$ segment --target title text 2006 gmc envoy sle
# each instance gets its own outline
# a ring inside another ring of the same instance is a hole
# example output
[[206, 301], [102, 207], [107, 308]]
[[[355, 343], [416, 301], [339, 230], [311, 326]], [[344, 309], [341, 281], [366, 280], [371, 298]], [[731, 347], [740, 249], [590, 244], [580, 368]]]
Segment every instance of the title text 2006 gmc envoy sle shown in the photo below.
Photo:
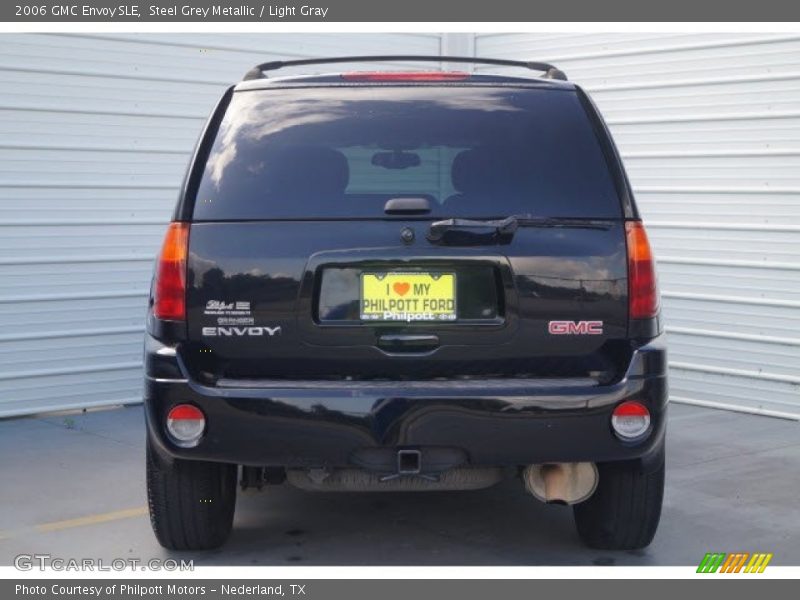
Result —
[[[514, 476], [540, 501], [572, 505], [579, 537], [592, 548], [635, 549], [650, 544], [660, 519], [664, 477], [664, 443], [667, 397], [666, 361], [653, 257], [619, 155], [599, 113], [585, 93], [551, 65], [493, 59], [394, 56], [262, 63], [224, 94], [199, 140], [154, 273], [145, 341], [148, 497], [152, 524], [160, 544], [173, 550], [219, 547], [231, 532], [237, 487], [285, 484], [312, 491], [386, 491], [475, 490]], [[317, 63], [411, 60], [523, 67], [542, 73], [528, 78], [454, 71], [363, 71], [267, 79], [266, 71]]]

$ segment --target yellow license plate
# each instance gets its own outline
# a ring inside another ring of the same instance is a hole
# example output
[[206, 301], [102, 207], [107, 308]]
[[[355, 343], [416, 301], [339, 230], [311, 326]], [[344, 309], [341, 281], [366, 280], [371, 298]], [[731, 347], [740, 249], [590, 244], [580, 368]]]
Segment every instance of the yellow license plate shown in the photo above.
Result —
[[456, 317], [456, 279], [454, 273], [387, 272], [389, 273], [362, 273], [361, 278], [361, 301], [360, 318], [366, 321], [454, 321]]

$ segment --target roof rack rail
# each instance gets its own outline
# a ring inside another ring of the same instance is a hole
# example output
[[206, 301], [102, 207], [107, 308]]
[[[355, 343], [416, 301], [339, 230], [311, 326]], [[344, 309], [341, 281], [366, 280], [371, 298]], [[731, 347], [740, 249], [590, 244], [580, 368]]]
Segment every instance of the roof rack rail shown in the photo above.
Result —
[[517, 67], [544, 72], [543, 78], [567, 81], [567, 74], [550, 64], [541, 62], [456, 56], [405, 55], [378, 55], [376, 56], [353, 56], [305, 59], [282, 61], [273, 61], [260, 64], [254, 67], [245, 74], [243, 81], [265, 78], [265, 72], [272, 71], [288, 67], [309, 65], [354, 62], [371, 62], [402, 61], [469, 63]]

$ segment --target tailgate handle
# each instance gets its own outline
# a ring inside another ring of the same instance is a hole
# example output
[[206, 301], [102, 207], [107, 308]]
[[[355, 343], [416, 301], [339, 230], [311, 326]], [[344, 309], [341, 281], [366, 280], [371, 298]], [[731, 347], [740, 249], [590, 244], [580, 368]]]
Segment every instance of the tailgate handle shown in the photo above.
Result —
[[396, 197], [390, 199], [385, 203], [384, 212], [388, 214], [424, 214], [431, 212], [431, 206], [429, 200], [424, 197]]
[[378, 346], [383, 349], [391, 351], [404, 352], [419, 352], [428, 350], [439, 346], [439, 339], [437, 335], [429, 334], [385, 334], [378, 337]]

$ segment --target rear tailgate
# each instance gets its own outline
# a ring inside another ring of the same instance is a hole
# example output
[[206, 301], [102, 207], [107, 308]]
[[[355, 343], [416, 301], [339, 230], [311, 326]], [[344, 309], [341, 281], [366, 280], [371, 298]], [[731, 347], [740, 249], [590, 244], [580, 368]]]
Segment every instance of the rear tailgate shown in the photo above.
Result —
[[[183, 361], [196, 376], [208, 379], [417, 379], [510, 376], [592, 377], [610, 381], [625, 367], [627, 292], [625, 236], [620, 204], [599, 143], [574, 90], [428, 86], [336, 86], [313, 90], [314, 103], [308, 105], [308, 89], [237, 91], [216, 137], [196, 199], [189, 243], [187, 313], [189, 341], [182, 350]], [[464, 231], [443, 240], [428, 239], [431, 223], [447, 218], [501, 219], [515, 213], [560, 218], [558, 226], [520, 227], [509, 236]], [[423, 198], [430, 210], [393, 215], [388, 201], [407, 197]], [[591, 219], [600, 226], [583, 227], [580, 220]]]
[[[369, 222], [202, 223], [193, 225], [190, 240], [188, 326], [195, 354], [186, 360], [200, 362], [217, 377], [309, 378], [326, 377], [395, 377], [418, 378], [493, 375], [579, 375], [616, 369], [611, 340], [624, 340], [626, 332], [627, 297], [624, 237], [622, 223], [609, 223], [609, 229], [520, 229], [510, 245], [473, 248], [440, 247], [424, 242], [411, 249], [400, 242], [400, 229], [426, 230], [426, 222]], [[361, 319], [361, 275], [365, 273], [446, 274], [455, 275], [456, 321], [374, 321]]]

